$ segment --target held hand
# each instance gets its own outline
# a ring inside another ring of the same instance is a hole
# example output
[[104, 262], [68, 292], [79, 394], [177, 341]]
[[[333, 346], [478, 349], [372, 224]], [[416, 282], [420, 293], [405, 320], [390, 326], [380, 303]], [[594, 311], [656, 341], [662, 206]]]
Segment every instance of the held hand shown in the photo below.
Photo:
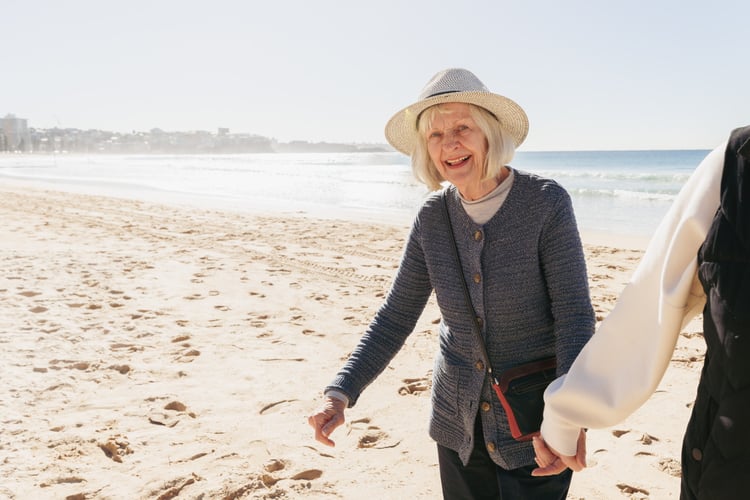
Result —
[[346, 405], [344, 401], [328, 396], [325, 400], [323, 406], [313, 414], [308, 417], [308, 423], [315, 431], [315, 439], [320, 442], [328, 446], [335, 446], [335, 442], [329, 439], [329, 435], [339, 426], [345, 422], [344, 412]]
[[578, 473], [586, 467], [586, 433], [581, 429], [577, 444], [577, 451], [575, 456], [565, 456], [548, 446], [541, 436], [535, 436], [533, 439], [533, 444], [536, 455], [536, 462], [540, 466], [532, 471], [532, 476], [546, 476], [559, 474], [568, 468]]

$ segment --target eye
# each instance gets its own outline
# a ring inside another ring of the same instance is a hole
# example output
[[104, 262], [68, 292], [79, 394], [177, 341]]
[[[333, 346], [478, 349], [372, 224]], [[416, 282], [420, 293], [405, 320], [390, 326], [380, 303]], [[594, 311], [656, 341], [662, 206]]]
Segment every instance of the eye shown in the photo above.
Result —
[[430, 140], [438, 139], [442, 137], [442, 133], [438, 131], [432, 131], [430, 132], [429, 132], [427, 137], [429, 141]]
[[460, 133], [465, 132], [469, 130], [469, 126], [467, 125], [459, 125], [456, 129], [456, 133]]

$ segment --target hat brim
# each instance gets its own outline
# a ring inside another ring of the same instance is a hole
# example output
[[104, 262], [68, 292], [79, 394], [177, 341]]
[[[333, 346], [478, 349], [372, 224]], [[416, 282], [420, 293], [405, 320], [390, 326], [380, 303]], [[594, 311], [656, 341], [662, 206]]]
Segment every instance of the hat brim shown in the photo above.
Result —
[[528, 133], [528, 119], [526, 114], [520, 106], [509, 98], [489, 92], [474, 91], [441, 94], [419, 101], [397, 112], [387, 123], [385, 129], [385, 136], [389, 143], [397, 150], [410, 156], [413, 154], [418, 139], [417, 120], [420, 114], [429, 107], [439, 104], [456, 102], [474, 104], [487, 110], [497, 118], [501, 126], [513, 139], [516, 147], [521, 146]]

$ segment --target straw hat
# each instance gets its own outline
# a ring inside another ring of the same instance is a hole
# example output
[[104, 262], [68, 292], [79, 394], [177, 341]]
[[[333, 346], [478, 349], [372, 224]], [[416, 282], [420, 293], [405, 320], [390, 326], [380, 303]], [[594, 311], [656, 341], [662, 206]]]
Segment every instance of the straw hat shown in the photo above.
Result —
[[524, 141], [528, 132], [528, 120], [526, 114], [520, 106], [509, 98], [490, 92], [474, 74], [465, 69], [451, 68], [437, 73], [427, 84], [422, 91], [417, 102], [397, 112], [388, 122], [385, 128], [385, 135], [389, 143], [398, 150], [408, 155], [412, 154], [418, 139], [417, 122], [420, 115], [425, 109], [436, 104], [457, 102], [474, 104], [491, 112], [514, 140], [516, 148]]

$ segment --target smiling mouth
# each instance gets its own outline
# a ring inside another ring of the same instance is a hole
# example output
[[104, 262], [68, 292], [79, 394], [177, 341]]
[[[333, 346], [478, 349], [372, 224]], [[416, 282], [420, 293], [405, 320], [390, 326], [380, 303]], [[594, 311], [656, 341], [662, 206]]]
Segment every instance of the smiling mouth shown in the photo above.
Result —
[[455, 166], [466, 161], [470, 158], [470, 154], [466, 156], [452, 160], [446, 160], [445, 164], [446, 163], [449, 166]]

